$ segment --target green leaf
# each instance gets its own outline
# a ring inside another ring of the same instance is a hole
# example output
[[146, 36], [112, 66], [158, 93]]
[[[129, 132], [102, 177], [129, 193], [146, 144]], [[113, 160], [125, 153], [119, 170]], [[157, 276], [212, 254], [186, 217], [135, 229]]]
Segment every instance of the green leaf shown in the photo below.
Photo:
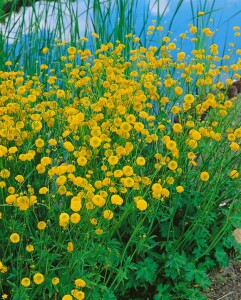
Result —
[[169, 293], [171, 286], [168, 284], [162, 284], [162, 283], [158, 285], [157, 288], [158, 293], [154, 295], [154, 300], [167, 300], [171, 299], [171, 294]]
[[113, 291], [112, 293], [109, 289], [103, 294], [102, 299], [109, 300], [116, 300], [117, 299], [115, 295], [113, 293]]
[[154, 260], [148, 257], [144, 259], [144, 261], [137, 263], [137, 267], [138, 269], [136, 272], [136, 279], [140, 279], [144, 281], [146, 281], [150, 283], [153, 283], [155, 278], [158, 265]]
[[187, 264], [184, 269], [185, 270], [185, 274], [184, 278], [189, 282], [194, 282], [203, 288], [206, 289], [210, 286], [211, 282], [208, 278], [207, 273], [206, 275], [206, 270], [202, 268], [199, 265], [199, 268], [196, 268], [194, 264], [190, 262], [190, 263]]
[[187, 259], [185, 254], [184, 252], [180, 255], [176, 253], [175, 253], [168, 256], [167, 261], [165, 266], [166, 270], [165, 271], [166, 275], [172, 279], [176, 279], [181, 273], [181, 271], [187, 262]]
[[226, 253], [221, 245], [218, 245], [216, 248], [214, 255], [217, 260], [222, 267], [230, 265], [229, 264], [229, 259], [227, 253]]

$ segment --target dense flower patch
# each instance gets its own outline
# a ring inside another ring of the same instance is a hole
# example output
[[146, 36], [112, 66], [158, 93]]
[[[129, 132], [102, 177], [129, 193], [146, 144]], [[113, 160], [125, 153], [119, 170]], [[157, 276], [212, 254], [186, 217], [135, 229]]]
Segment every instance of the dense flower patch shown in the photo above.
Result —
[[[238, 97], [229, 98], [226, 92], [233, 79], [228, 75], [225, 83], [217, 78], [225, 72], [233, 71], [235, 77], [240, 78], [241, 60], [228, 66], [218, 64], [229, 60], [230, 56], [219, 57], [217, 44], [193, 51], [191, 56], [185, 55], [169, 37], [162, 37], [162, 46], [145, 48], [139, 44], [139, 38], [129, 35], [126, 42], [132, 45], [128, 57], [122, 54], [126, 46], [119, 42], [102, 44], [94, 54], [80, 43], [79, 47], [69, 46], [59, 42], [55, 46], [66, 52], [58, 64], [42, 64], [38, 73], [30, 77], [21, 69], [11, 69], [11, 62], [7, 62], [8, 71], [0, 71], [0, 168], [1, 216], [0, 275], [2, 296], [8, 295], [12, 299], [85, 299], [119, 299], [141, 293], [161, 300], [160, 296], [173, 297], [182, 294], [184, 298], [199, 292], [193, 285], [207, 288], [210, 284], [205, 273], [213, 265], [227, 262], [226, 249], [230, 249], [236, 244], [230, 233], [233, 226], [238, 227], [240, 185], [239, 181], [241, 124], [236, 117], [240, 106]], [[209, 28], [198, 34], [196, 26], [190, 26], [193, 44], [201, 36], [208, 37], [213, 35]], [[149, 34], [162, 29], [150, 25]], [[47, 46], [42, 51], [44, 56], [49, 54]], [[229, 205], [222, 205], [226, 199], [230, 199]], [[172, 123], [177, 114], [179, 123]], [[201, 116], [208, 111], [207, 117], [202, 120]]]

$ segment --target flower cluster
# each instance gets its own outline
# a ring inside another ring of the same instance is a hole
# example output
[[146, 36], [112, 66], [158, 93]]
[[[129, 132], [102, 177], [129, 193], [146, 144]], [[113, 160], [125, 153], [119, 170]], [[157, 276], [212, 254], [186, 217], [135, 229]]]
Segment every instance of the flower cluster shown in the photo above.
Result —
[[[58, 69], [46, 64], [40, 66], [39, 73], [30, 77], [21, 70], [14, 70], [0, 71], [0, 157], [1, 221], [5, 233], [0, 246], [1, 252], [0, 271], [5, 281], [3, 285], [7, 293], [9, 280], [15, 280], [7, 273], [16, 270], [22, 275], [14, 277], [19, 281], [12, 284], [32, 295], [37, 286], [45, 286], [49, 293], [57, 293], [64, 300], [85, 298], [84, 288], [92, 290], [95, 284], [92, 278], [90, 269], [100, 270], [111, 269], [110, 262], [111, 250], [101, 254], [102, 260], [98, 263], [84, 261], [87, 248], [92, 249], [94, 243], [97, 256], [101, 241], [119, 235], [118, 226], [125, 220], [127, 228], [133, 218], [146, 217], [153, 212], [166, 211], [185, 190], [207, 188], [219, 180], [223, 185], [236, 182], [240, 171], [240, 165], [237, 159], [240, 150], [241, 134], [240, 124], [230, 121], [238, 105], [237, 96], [229, 100], [223, 82], [215, 82], [215, 77], [228, 69], [215, 63], [228, 58], [218, 56], [218, 47], [214, 43], [209, 48], [192, 51], [192, 56], [186, 59], [186, 53], [180, 51], [174, 55], [176, 44], [167, 37], [162, 38], [162, 46], [145, 48], [139, 44], [139, 39], [132, 37], [133, 46], [128, 57], [122, 57], [126, 45], [119, 42], [104, 44], [94, 53], [83, 47], [67, 47], [66, 55], [60, 58], [61, 78]], [[231, 66], [236, 72], [241, 70], [241, 59]], [[213, 36], [211, 30], [205, 27], [201, 32], [207, 36]], [[190, 34], [197, 34], [197, 28], [191, 25]], [[208, 115], [203, 121], [200, 116], [209, 110]], [[149, 34], [158, 29], [150, 25]], [[19, 261], [9, 263], [16, 254]], [[176, 114], [180, 122], [171, 122]], [[49, 50], [46, 46], [42, 52], [46, 56]], [[232, 80], [228, 77], [226, 84], [232, 84]]]

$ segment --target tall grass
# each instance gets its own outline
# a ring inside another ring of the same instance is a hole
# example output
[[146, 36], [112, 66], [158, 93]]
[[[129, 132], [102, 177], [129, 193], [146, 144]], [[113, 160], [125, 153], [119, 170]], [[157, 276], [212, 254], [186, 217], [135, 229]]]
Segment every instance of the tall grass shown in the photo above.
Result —
[[[15, 13], [17, 4], [17, 0], [13, 0], [10, 14], [0, 17], [4, 25], [1, 35], [1, 49], [5, 49], [1, 56], [1, 64], [3, 65], [6, 60], [10, 60], [15, 64], [20, 63], [29, 74], [35, 73], [35, 61], [41, 61], [41, 48], [45, 46], [51, 49], [56, 37], [63, 41], [67, 37], [69, 42], [74, 44], [83, 36], [89, 36], [93, 31], [97, 31], [100, 37], [99, 42], [95, 45], [90, 45], [92, 50], [101, 43], [111, 42], [118, 40], [122, 42], [129, 33], [133, 33], [141, 37], [141, 42], [144, 47], [153, 43], [152, 38], [146, 35], [148, 25], [151, 23], [150, 16], [151, 9], [156, 5], [156, 18], [157, 24], [162, 24], [166, 10], [171, 1], [168, 1], [165, 8], [161, 8], [159, 0], [154, 1], [148, 0], [141, 2], [144, 8], [141, 12], [139, 0], [120, 0], [116, 1], [106, 0], [101, 1], [97, 0], [69, 1], [71, 0], [59, 1], [45, 1], [41, 8], [42, 12], [37, 11], [36, 7], [40, 6], [39, 2], [32, 1], [27, 8], [24, 4], [19, 13]], [[170, 22], [166, 28], [166, 34], [170, 35], [174, 21], [178, 18], [178, 13], [183, 4], [184, 0], [178, 0], [176, 7], [174, 8]], [[48, 19], [54, 16], [54, 25], [50, 28], [44, 24], [49, 24]], [[194, 5], [191, 0], [193, 19], [195, 22], [196, 11], [194, 11]], [[213, 1], [209, 10], [209, 16], [211, 16], [213, 7], [215, 1]], [[204, 1], [204, 6], [200, 5], [200, 9], [207, 9], [206, 1]], [[129, 53], [130, 46], [127, 42], [125, 52]], [[29, 25], [26, 27], [26, 20], [29, 20]], [[48, 59], [53, 60], [52, 55]], [[65, 21], [68, 16], [68, 22]]]

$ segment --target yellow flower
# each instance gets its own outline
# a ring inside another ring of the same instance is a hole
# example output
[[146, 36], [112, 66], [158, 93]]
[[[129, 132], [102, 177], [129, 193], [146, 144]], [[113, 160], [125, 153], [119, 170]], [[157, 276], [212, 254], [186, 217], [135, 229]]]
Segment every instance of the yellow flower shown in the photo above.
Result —
[[194, 34], [195, 33], [198, 31], [197, 27], [193, 26], [191, 26], [190, 31], [190, 33]]
[[72, 252], [74, 249], [74, 244], [72, 242], [68, 242], [67, 249], [68, 252]]
[[60, 281], [58, 277], [54, 277], [52, 280], [52, 284], [55, 285], [57, 285]]
[[176, 149], [176, 142], [172, 140], [170, 140], [166, 142], [166, 145], [167, 149], [171, 150], [172, 151]]
[[80, 223], [79, 222], [81, 219], [81, 217], [78, 213], [74, 213], [70, 215], [70, 221], [74, 224]]
[[59, 221], [62, 222], [66, 223], [67, 222], [69, 221], [69, 215], [66, 213], [61, 213], [59, 217]]
[[46, 194], [48, 192], [48, 188], [47, 187], [43, 187], [39, 189], [39, 194]]
[[203, 181], [208, 181], [209, 179], [209, 173], [205, 171], [200, 174], [200, 179]]
[[81, 198], [77, 196], [73, 196], [75, 197], [72, 197], [70, 206], [71, 210], [74, 210], [72, 211], [76, 212], [80, 211], [82, 207]]
[[114, 176], [114, 177], [118, 178], [122, 177], [124, 173], [123, 172], [122, 170], [115, 170], [113, 174]]
[[2, 169], [1, 173], [0, 171], [0, 175], [2, 178], [6, 178], [10, 177], [10, 171], [6, 169]]
[[166, 179], [166, 182], [169, 184], [173, 184], [175, 180], [174, 179], [172, 176], [168, 176]]
[[108, 220], [111, 220], [112, 219], [114, 215], [112, 211], [110, 210], [105, 210], [103, 213], [104, 218]]
[[178, 133], [182, 132], [182, 128], [183, 128], [181, 124], [177, 123], [175, 123], [172, 128], [174, 129], [172, 130], [176, 133]]
[[57, 94], [56, 92], [57, 98], [63, 98], [65, 95], [65, 91], [63, 90], [57, 90]]
[[83, 166], [85, 166], [87, 164], [87, 160], [86, 157], [82, 156], [81, 156], [77, 158], [77, 161], [78, 165]]
[[188, 154], [187, 155], [189, 159], [193, 160], [196, 156], [193, 152], [188, 152]]
[[28, 287], [30, 284], [31, 283], [29, 278], [26, 277], [21, 280], [21, 285], [25, 287]]
[[137, 200], [136, 205], [137, 208], [142, 211], [147, 209], [148, 204], [147, 203], [144, 199], [139, 199], [141, 200]]
[[238, 151], [240, 148], [239, 144], [235, 142], [233, 142], [230, 144], [230, 148], [235, 151]]
[[42, 158], [41, 159], [41, 164], [45, 166], [52, 164], [52, 159], [49, 157], [44, 157]]
[[168, 164], [168, 168], [173, 171], [174, 170], [176, 170], [178, 166], [177, 162], [172, 160], [172, 162], [171, 160]]
[[63, 143], [64, 148], [69, 152], [75, 151], [73, 150], [75, 149], [72, 143], [67, 141]]
[[145, 158], [143, 157], [138, 157], [136, 160], [137, 165], [142, 166], [144, 166], [146, 162]]
[[156, 183], [152, 185], [152, 191], [156, 193], [161, 193], [162, 189], [162, 186], [158, 183]]
[[132, 167], [128, 166], [124, 166], [122, 170], [125, 176], [129, 176], [133, 175], [134, 172]]
[[187, 104], [192, 104], [194, 101], [194, 96], [191, 94], [186, 94], [184, 97], [184, 102], [189, 103]]
[[237, 178], [239, 176], [239, 172], [238, 171], [234, 169], [234, 171], [233, 169], [230, 173], [230, 177], [233, 178]]
[[39, 230], [44, 230], [45, 229], [47, 225], [46, 222], [42, 221], [41, 221], [39, 222], [38, 222], [37, 226]]
[[165, 197], [169, 197], [170, 193], [168, 189], [164, 188], [163, 188], [161, 192], [162, 196]]
[[49, 139], [48, 143], [49, 143], [50, 146], [56, 146], [57, 145], [57, 141], [54, 139]]
[[31, 245], [28, 245], [26, 246], [26, 250], [29, 252], [33, 252], [34, 250], [34, 246], [30, 244]]
[[40, 164], [39, 163], [36, 167], [36, 171], [37, 170], [39, 174], [43, 174], [45, 171], [46, 170], [44, 165]]
[[21, 175], [17, 175], [16, 177], [15, 175], [15, 180], [20, 183], [24, 182], [24, 177]]
[[47, 53], [49, 49], [46, 47], [45, 46], [42, 50], [42, 53], [45, 54]]
[[134, 179], [130, 177], [126, 177], [125, 179], [124, 177], [122, 182], [124, 187], [133, 187], [135, 182], [134, 183]]
[[98, 222], [96, 218], [92, 218], [91, 220], [90, 218], [90, 223], [93, 225], [97, 225]]
[[58, 189], [58, 194], [62, 195], [66, 194], [67, 190], [65, 186], [64, 185], [60, 185]]
[[20, 241], [20, 237], [19, 234], [15, 233], [12, 233], [10, 236], [10, 241], [13, 243], [18, 243]]
[[33, 130], [37, 132], [41, 130], [42, 128], [42, 123], [39, 121], [34, 121], [31, 126]]
[[65, 183], [67, 179], [68, 178], [64, 175], [59, 176], [56, 180], [56, 182], [59, 186], [60, 185], [66, 184]]
[[111, 165], [115, 165], [119, 162], [119, 158], [116, 156], [111, 155], [108, 159], [109, 164]]
[[74, 47], [69, 47], [67, 50], [68, 54], [73, 55], [76, 53], [76, 48]]
[[75, 282], [75, 286], [78, 287], [84, 288], [86, 286], [86, 282], [82, 279], [76, 279]]
[[93, 36], [91, 37], [97, 38], [98, 40], [99, 36], [97, 33], [93, 32], [91, 35]]
[[123, 198], [118, 195], [114, 194], [116, 195], [112, 195], [111, 198], [111, 203], [117, 205], [122, 205], [123, 203]]
[[[1, 145], [0, 146], [0, 157], [1, 157], [7, 154], [8, 150], [5, 146]], [[10, 149], [9, 150], [10, 152]]]
[[196, 140], [192, 139], [190, 140], [188, 140], [187, 143], [188, 146], [193, 149], [197, 148], [198, 144]]
[[241, 127], [240, 127], [236, 129], [235, 128], [234, 134], [236, 138], [241, 138]]
[[98, 195], [94, 195], [93, 199], [92, 197], [92, 202], [93, 202], [95, 206], [100, 207], [104, 206], [106, 202], [106, 201], [102, 196]]
[[45, 143], [43, 142], [45, 141], [40, 138], [38, 138], [35, 142], [36, 147], [41, 148], [43, 147]]
[[97, 235], [101, 235], [103, 232], [104, 231], [100, 228], [97, 228], [95, 231], [95, 232]]
[[176, 190], [178, 193], [182, 193], [184, 190], [185, 189], [181, 186], [177, 186], [176, 189]]
[[192, 139], [197, 141], [201, 139], [201, 135], [199, 131], [192, 129], [189, 131], [189, 134]]
[[40, 273], [36, 273], [33, 277], [33, 279], [34, 283], [38, 285], [44, 282], [44, 276]]
[[90, 202], [86, 202], [85, 206], [87, 210], [91, 210], [94, 209], [94, 204], [93, 203], [89, 201]]
[[100, 137], [94, 136], [95, 137], [91, 137], [89, 142], [91, 147], [96, 148], [97, 148], [101, 145], [102, 139]]

